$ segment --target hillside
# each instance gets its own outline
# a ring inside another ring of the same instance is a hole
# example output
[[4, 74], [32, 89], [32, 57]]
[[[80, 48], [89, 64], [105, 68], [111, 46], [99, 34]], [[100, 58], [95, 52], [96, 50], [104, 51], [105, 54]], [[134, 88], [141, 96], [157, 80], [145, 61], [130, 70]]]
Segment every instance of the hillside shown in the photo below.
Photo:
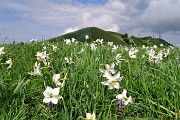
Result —
[[[89, 43], [96, 40], [97, 39], [102, 39], [107, 42], [112, 42], [116, 44], [127, 45], [128, 45], [127, 43], [123, 41], [123, 38], [115, 36], [116, 35], [110, 34], [112, 33], [98, 28], [96, 27], [87, 27], [89, 28], [85, 28], [69, 33], [65, 34], [61, 36], [50, 39], [50, 41], [57, 41], [65, 39], [69, 39], [74, 38], [79, 41], [81, 42], [85, 42], [85, 41]], [[90, 38], [86, 41], [85, 39], [85, 35], [89, 35]]]
[[[51, 41], [56, 41], [56, 42], [60, 40], [75, 38], [77, 40], [81, 42], [86, 42], [91, 43], [91, 42], [96, 40], [97, 39], [103, 39], [105, 43], [106, 42], [113, 42], [115, 44], [119, 44], [125, 46], [131, 45], [136, 46], [148, 45], [146, 46], [158, 45], [163, 44], [167, 46], [170, 45], [172, 46], [173, 45], [169, 43], [162, 39], [154, 38], [148, 36], [148, 37], [139, 38], [134, 36], [128, 36], [128, 34], [127, 33], [123, 34], [117, 33], [118, 32], [107, 31], [100, 29], [96, 27], [88, 27], [86, 28], [80, 29], [76, 31], [59, 36], [48, 40]], [[85, 35], [89, 35], [90, 38], [86, 41], [85, 39]]]

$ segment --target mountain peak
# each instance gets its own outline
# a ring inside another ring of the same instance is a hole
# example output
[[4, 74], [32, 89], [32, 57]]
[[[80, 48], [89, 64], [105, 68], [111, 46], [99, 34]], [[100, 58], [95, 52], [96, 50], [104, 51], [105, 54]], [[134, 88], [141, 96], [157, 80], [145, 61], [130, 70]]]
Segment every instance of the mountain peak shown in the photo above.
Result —
[[[84, 28], [62, 35], [61, 36], [50, 39], [50, 41], [57, 41], [61, 40], [74, 38], [79, 41], [82, 42], [86, 42], [90, 43], [97, 40], [98, 39], [103, 39], [104, 42], [113, 42], [115, 44], [126, 46], [131, 45], [140, 46], [145, 45], [149, 46], [156, 45], [164, 44], [165, 45], [171, 45], [171, 44], [162, 39], [154, 38], [151, 37], [151, 36], [140, 38], [133, 36], [128, 36], [128, 34], [127, 33], [123, 34], [115, 32], [110, 31], [106, 31], [97, 27], [87, 27], [85, 28]], [[89, 35], [89, 39], [87, 41], [85, 38], [86, 35]]]

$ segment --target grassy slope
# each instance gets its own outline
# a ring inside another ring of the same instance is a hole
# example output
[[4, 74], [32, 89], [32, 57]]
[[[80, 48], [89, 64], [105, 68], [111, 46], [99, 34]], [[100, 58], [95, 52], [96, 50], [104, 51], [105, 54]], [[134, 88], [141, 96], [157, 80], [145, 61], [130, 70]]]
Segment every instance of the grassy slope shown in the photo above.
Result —
[[[46, 69], [42, 69], [43, 76], [31, 76], [27, 73], [33, 70], [33, 66], [35, 62], [35, 55], [37, 51], [41, 51], [42, 47], [41, 43], [33, 44], [27, 44], [23, 45], [19, 44], [15, 45], [5, 45], [5, 55], [1, 56], [1, 63], [10, 58], [12, 59], [13, 63], [12, 69], [6, 70], [7, 66], [0, 64], [0, 100], [1, 98], [0, 107], [0, 118], [3, 120], [9, 120], [16, 119], [20, 120], [33, 119], [40, 119], [38, 120], [51, 119], [76, 120], [80, 116], [85, 116], [86, 112], [91, 112], [95, 111], [98, 120], [119, 120], [117, 101], [114, 101], [116, 95], [122, 92], [123, 88], [128, 89], [128, 96], [132, 96], [134, 103], [126, 107], [126, 118], [129, 120], [134, 119], [134, 117], [139, 117], [146, 119], [175, 119], [175, 114], [180, 108], [180, 90], [179, 92], [180, 86], [179, 82], [180, 75], [179, 71], [180, 63], [176, 64], [177, 57], [180, 61], [179, 55], [180, 51], [178, 50], [174, 51], [171, 55], [160, 64], [148, 63], [146, 58], [142, 58], [141, 55], [144, 55], [145, 51], [139, 50], [137, 59], [131, 59], [128, 57], [128, 53], [121, 49], [120, 49], [115, 53], [111, 53], [107, 46], [102, 47], [98, 47], [97, 51], [93, 52], [88, 46], [76, 45], [66, 45], [61, 42], [55, 44], [60, 48], [57, 52], [53, 52], [51, 46], [48, 47], [48, 51], [51, 52], [51, 67]], [[121, 76], [125, 76], [120, 83], [121, 88], [118, 90], [109, 90], [100, 83], [106, 80], [98, 70], [103, 67], [101, 64], [109, 64], [113, 62], [117, 53], [122, 53], [127, 61], [122, 61], [115, 69], [121, 72]], [[56, 87], [51, 81], [53, 74], [65, 72], [61, 75], [62, 79], [69, 68], [72, 69], [68, 73], [68, 79], [66, 82], [65, 87], [61, 89], [61, 94], [64, 98], [63, 100], [59, 100], [59, 103], [51, 110], [48, 109], [47, 104], [42, 102], [43, 96], [42, 92], [45, 90], [45, 86]], [[75, 64], [69, 65], [65, 63], [64, 58], [67, 56], [72, 56]], [[86, 49], [82, 55], [77, 55], [81, 48]], [[140, 75], [139, 79], [136, 79], [136, 74], [139, 73]]]

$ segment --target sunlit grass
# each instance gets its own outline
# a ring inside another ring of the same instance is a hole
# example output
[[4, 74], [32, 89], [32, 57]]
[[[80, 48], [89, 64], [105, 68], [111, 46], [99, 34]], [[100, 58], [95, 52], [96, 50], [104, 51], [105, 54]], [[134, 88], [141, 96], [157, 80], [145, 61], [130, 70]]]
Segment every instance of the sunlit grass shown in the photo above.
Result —
[[[133, 103], [126, 106], [124, 119], [135, 119], [139, 120], [144, 119], [175, 119], [180, 116], [178, 113], [180, 109], [180, 79], [179, 81], [180, 75], [180, 49], [175, 49], [171, 51], [169, 56], [159, 63], [148, 62], [148, 56], [142, 57], [145, 53], [146, 49], [138, 48], [137, 58], [133, 59], [129, 57], [128, 52], [123, 49], [123, 47], [119, 47], [116, 52], [111, 52], [111, 47], [107, 46], [98, 46], [96, 51], [92, 51], [90, 47], [86, 45], [67, 45], [63, 42], [57, 43], [45, 43], [50, 57], [50, 67], [46, 67], [41, 64], [41, 71], [44, 76], [31, 76], [29, 72], [33, 71], [33, 67], [36, 60], [36, 52], [41, 51], [43, 47], [42, 43], [24, 44], [25, 45], [19, 44], [3, 44], [4, 50], [5, 54], [0, 56], [0, 63], [4, 63], [8, 58], [12, 59], [13, 64], [11, 69], [7, 69], [8, 65], [4, 64], [0, 64], [0, 100], [1, 98], [0, 107], [0, 117], [2, 120], [39, 119], [52, 119], [73, 120], [80, 119], [86, 115], [86, 113], [91, 113], [95, 112], [96, 116], [96, 119], [103, 120], [113, 120], [120, 119], [118, 103], [116, 99], [116, 95], [120, 94], [125, 88], [128, 92], [128, 96], [132, 96], [133, 100]], [[120, 85], [120, 89], [115, 89], [109, 90], [107, 86], [100, 84], [107, 79], [102, 76], [102, 75], [99, 69], [104, 67], [105, 64], [112, 64], [112, 62], [117, 62], [115, 58], [118, 53], [123, 55], [121, 62], [115, 66], [115, 70], [119, 71], [123, 78], [119, 83]], [[53, 74], [61, 74], [61, 82], [65, 81], [65, 86], [60, 89], [60, 95], [64, 98], [59, 100], [58, 104], [54, 106], [50, 109], [46, 103], [43, 103], [43, 93], [47, 86], [56, 87], [56, 86], [52, 81]], [[68, 64], [63, 58], [72, 56], [73, 64]], [[58, 48], [56, 52], [53, 50], [51, 45], [56, 45]], [[86, 49], [81, 54], [78, 54], [82, 48]]]

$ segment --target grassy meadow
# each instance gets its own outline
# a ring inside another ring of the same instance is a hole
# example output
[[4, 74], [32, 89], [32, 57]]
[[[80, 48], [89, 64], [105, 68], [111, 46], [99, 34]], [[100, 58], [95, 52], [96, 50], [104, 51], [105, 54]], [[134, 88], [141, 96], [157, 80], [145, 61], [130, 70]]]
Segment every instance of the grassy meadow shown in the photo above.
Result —
[[[180, 50], [173, 47], [156, 46], [146, 47], [130, 47], [119, 46], [116, 48], [112, 45], [101, 45], [101, 43], [87, 44], [77, 43], [70, 40], [70, 42], [66, 41], [52, 42], [35, 42], [27, 44], [1, 44], [0, 48], [4, 47], [0, 54], [0, 116], [1, 120], [84, 120], [91, 120], [86, 117], [86, 113], [95, 113], [96, 120], [157, 120], [171, 120], [180, 119]], [[100, 83], [108, 80], [99, 69], [105, 69], [106, 64], [111, 66], [114, 62], [115, 65], [113, 69], [118, 73], [119, 72], [122, 79], [121, 81], [115, 81], [119, 83], [119, 89], [115, 88], [109, 89], [107, 85]], [[63, 98], [58, 99], [58, 103], [51, 106], [47, 103], [43, 102], [44, 97], [43, 92], [46, 90], [47, 86], [54, 88], [59, 88], [59, 94]], [[115, 97], [122, 93], [125, 88], [127, 91], [127, 97], [132, 96], [132, 101], [127, 105], [119, 106], [119, 100]], [[60, 74], [60, 78], [57, 80], [62, 84], [58, 86], [52, 79], [54, 74]], [[42, 61], [38, 61], [39, 57], [36, 52], [45, 52], [46, 55]], [[39, 65], [40, 74], [33, 72], [37, 69]], [[65, 57], [72, 58], [72, 60], [66, 61]], [[7, 62], [10, 58], [12, 62]], [[35, 65], [36, 61], [38, 65]], [[152, 56], [157, 56], [153, 58]]]

